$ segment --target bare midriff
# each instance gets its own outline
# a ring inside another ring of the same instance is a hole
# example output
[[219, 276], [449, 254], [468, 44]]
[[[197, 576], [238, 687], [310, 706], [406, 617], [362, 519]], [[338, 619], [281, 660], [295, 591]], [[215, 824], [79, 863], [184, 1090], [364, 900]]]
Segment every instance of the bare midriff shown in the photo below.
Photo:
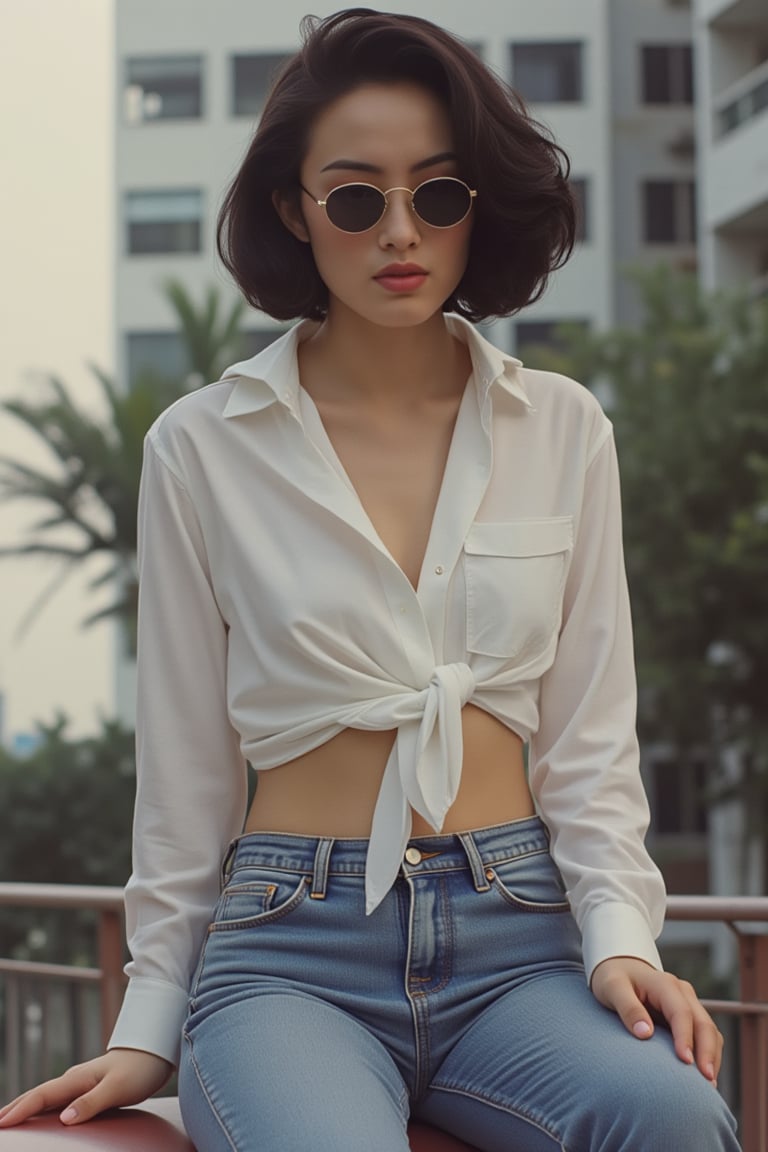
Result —
[[[368, 838], [383, 773], [395, 736], [395, 731], [372, 732], [348, 729], [313, 751], [259, 775], [256, 793], [246, 823], [245, 832], [281, 832], [312, 836]], [[462, 713], [463, 742], [463, 770], [458, 794], [443, 823], [443, 833], [461, 832], [524, 818], [535, 812], [525, 773], [522, 740], [502, 723], [479, 708], [467, 704]], [[414, 811], [412, 835], [432, 835], [436, 831]]]

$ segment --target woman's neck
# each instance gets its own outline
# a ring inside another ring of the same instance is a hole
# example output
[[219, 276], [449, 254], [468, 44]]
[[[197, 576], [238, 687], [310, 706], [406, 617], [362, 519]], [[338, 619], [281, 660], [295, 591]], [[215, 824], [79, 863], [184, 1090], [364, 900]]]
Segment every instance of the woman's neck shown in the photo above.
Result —
[[299, 346], [299, 370], [302, 384], [315, 400], [330, 402], [356, 401], [367, 406], [411, 406], [414, 402], [446, 398], [461, 391], [471, 370], [469, 352], [464, 344], [451, 335], [442, 314], [438, 313], [422, 324], [406, 327], [386, 327], [371, 323], [358, 316], [330, 316], [313, 336]]

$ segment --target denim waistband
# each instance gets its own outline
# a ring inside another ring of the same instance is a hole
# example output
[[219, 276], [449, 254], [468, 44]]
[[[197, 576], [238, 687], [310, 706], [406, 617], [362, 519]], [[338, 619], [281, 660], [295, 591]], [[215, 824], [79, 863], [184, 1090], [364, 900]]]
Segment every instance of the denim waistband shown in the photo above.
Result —
[[[469, 868], [476, 888], [483, 891], [489, 887], [485, 872], [490, 866], [521, 856], [550, 849], [548, 829], [537, 815], [502, 824], [460, 833], [410, 837], [401, 866], [402, 874], [452, 871]], [[358, 875], [364, 877], [369, 840], [321, 837], [269, 832], [245, 833], [233, 841], [222, 864], [222, 878], [225, 883], [232, 874], [243, 868], [260, 866], [307, 874], [312, 877], [311, 895], [320, 899], [324, 894], [327, 877], [335, 875]]]

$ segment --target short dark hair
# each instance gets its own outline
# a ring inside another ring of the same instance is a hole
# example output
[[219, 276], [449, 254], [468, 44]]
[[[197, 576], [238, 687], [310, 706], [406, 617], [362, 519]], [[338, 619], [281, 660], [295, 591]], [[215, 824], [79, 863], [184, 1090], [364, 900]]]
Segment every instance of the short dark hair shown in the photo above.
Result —
[[302, 22], [303, 48], [285, 64], [273, 85], [249, 150], [225, 197], [218, 217], [217, 240], [220, 257], [251, 305], [278, 319], [323, 318], [328, 308], [328, 292], [316, 268], [310, 246], [294, 237], [280, 220], [272, 201], [273, 192], [298, 199], [301, 165], [315, 118], [333, 101], [363, 83], [410, 81], [430, 90], [445, 104], [452, 124], [460, 176], [478, 191], [467, 267], [459, 285], [443, 307], [475, 321], [513, 314], [542, 295], [551, 272], [565, 263], [574, 244], [575, 208], [568, 182], [569, 160], [545, 128], [532, 119], [520, 97], [484, 65], [473, 49], [424, 18], [352, 8], [321, 20], [307, 16]]

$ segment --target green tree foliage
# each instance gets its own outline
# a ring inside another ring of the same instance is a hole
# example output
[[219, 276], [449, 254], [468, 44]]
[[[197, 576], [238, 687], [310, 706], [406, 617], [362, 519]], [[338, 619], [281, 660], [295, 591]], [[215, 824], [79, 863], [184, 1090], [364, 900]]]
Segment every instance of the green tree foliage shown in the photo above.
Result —
[[[86, 617], [86, 627], [108, 617], [120, 619], [126, 629], [131, 649], [134, 640], [137, 597], [135, 566], [136, 540], [136, 509], [144, 436], [158, 415], [183, 392], [217, 378], [229, 360], [237, 359], [242, 351], [244, 302], [239, 301], [225, 314], [217, 290], [211, 287], [199, 309], [179, 282], [168, 281], [163, 290], [176, 315], [190, 372], [181, 380], [166, 380], [155, 375], [141, 377], [129, 390], [120, 387], [101, 369], [91, 366], [99, 387], [104, 415], [99, 417], [76, 402], [62, 380], [50, 375], [43, 399], [13, 399], [3, 403], [4, 410], [31, 431], [45, 447], [50, 459], [49, 467], [36, 468], [13, 456], [0, 455], [0, 500], [33, 504], [41, 513], [22, 542], [0, 549], [0, 557], [45, 556], [59, 561], [65, 572], [93, 571], [95, 561], [106, 558], [88, 584], [93, 593], [108, 587], [114, 594], [108, 603]], [[41, 596], [30, 607], [22, 622], [22, 630], [36, 615], [41, 606], [62, 583], [61, 567]]]
[[[137, 593], [135, 566], [136, 512], [144, 435], [159, 414], [183, 392], [218, 378], [225, 365], [243, 356], [242, 301], [224, 311], [216, 288], [209, 289], [201, 306], [196, 306], [180, 283], [168, 280], [163, 290], [175, 313], [187, 360], [187, 375], [178, 381], [147, 375], [124, 389], [93, 365], [104, 415], [97, 415], [76, 401], [62, 379], [49, 377], [44, 398], [5, 401], [3, 408], [37, 437], [49, 455], [48, 467], [36, 468], [13, 456], [0, 455], [0, 500], [26, 503], [36, 508], [39, 516], [19, 543], [0, 550], [0, 557], [45, 556], [59, 561], [67, 572], [92, 574], [97, 560], [105, 558], [89, 581], [90, 592], [111, 591], [111, 602], [87, 615], [86, 626], [108, 617], [120, 619], [131, 642], [135, 636]], [[0, 749], [0, 809], [5, 816], [0, 844], [0, 880], [124, 885], [130, 871], [130, 833], [134, 793], [134, 736], [110, 721], [90, 740], [70, 740], [64, 718], [40, 728], [40, 745], [32, 757], [16, 758]], [[88, 914], [58, 914], [12, 908], [0, 911], [1, 954], [42, 957], [48, 960], [93, 962], [93, 931]], [[27, 624], [62, 581], [59, 572], [26, 613]]]
[[722, 746], [741, 748], [744, 773], [737, 787], [757, 836], [765, 837], [768, 826], [768, 558], [768, 302], [743, 295], [704, 294], [695, 281], [664, 268], [639, 275], [646, 311], [641, 327], [604, 334], [569, 330], [559, 353], [547, 355], [547, 365], [594, 384], [604, 398], [615, 427], [622, 472], [625, 547], [635, 623], [640, 692], [640, 737], [669, 743], [683, 760], [691, 751], [710, 750], [714, 800], [734, 790], [718, 774]]
[[[107, 375], [93, 367], [108, 414], [101, 419], [77, 404], [62, 381], [55, 377], [48, 378], [48, 396], [41, 400], [12, 399], [3, 403], [4, 410], [26, 425], [47, 447], [53, 467], [40, 469], [5, 455], [0, 458], [0, 496], [1, 500], [32, 502], [42, 513], [30, 526], [26, 540], [0, 549], [0, 557], [45, 556], [59, 560], [69, 571], [93, 570], [93, 561], [105, 556], [108, 560], [90, 580], [89, 590], [95, 592], [106, 586], [116, 590], [108, 605], [90, 613], [84, 623], [88, 626], [106, 617], [116, 617], [129, 624], [135, 617], [137, 596], [135, 570], [136, 532], [136, 506], [144, 434], [170, 398], [155, 386], [141, 381], [130, 393], [121, 393]], [[59, 571], [45, 591], [43, 601], [61, 584]], [[27, 624], [41, 606], [38, 599], [24, 617]]]
[[239, 298], [227, 312], [223, 311], [221, 297], [216, 287], [210, 286], [206, 291], [204, 302], [199, 308], [195, 305], [181, 282], [170, 279], [164, 284], [164, 293], [174, 311], [181, 335], [190, 373], [194, 376], [199, 385], [217, 380], [228, 365], [243, 357], [243, 320], [246, 310], [245, 300]]
[[[0, 810], [5, 814], [3, 834], [0, 838], [0, 877], [1, 881], [123, 886], [130, 872], [130, 844], [135, 785], [134, 733], [109, 720], [95, 736], [79, 739], [68, 738], [66, 720], [61, 716], [55, 723], [38, 727], [39, 744], [31, 756], [17, 757], [0, 748]], [[65, 962], [92, 955], [93, 939], [92, 917], [87, 914], [54, 913], [11, 908], [0, 910], [0, 933], [3, 955], [38, 956]]]

